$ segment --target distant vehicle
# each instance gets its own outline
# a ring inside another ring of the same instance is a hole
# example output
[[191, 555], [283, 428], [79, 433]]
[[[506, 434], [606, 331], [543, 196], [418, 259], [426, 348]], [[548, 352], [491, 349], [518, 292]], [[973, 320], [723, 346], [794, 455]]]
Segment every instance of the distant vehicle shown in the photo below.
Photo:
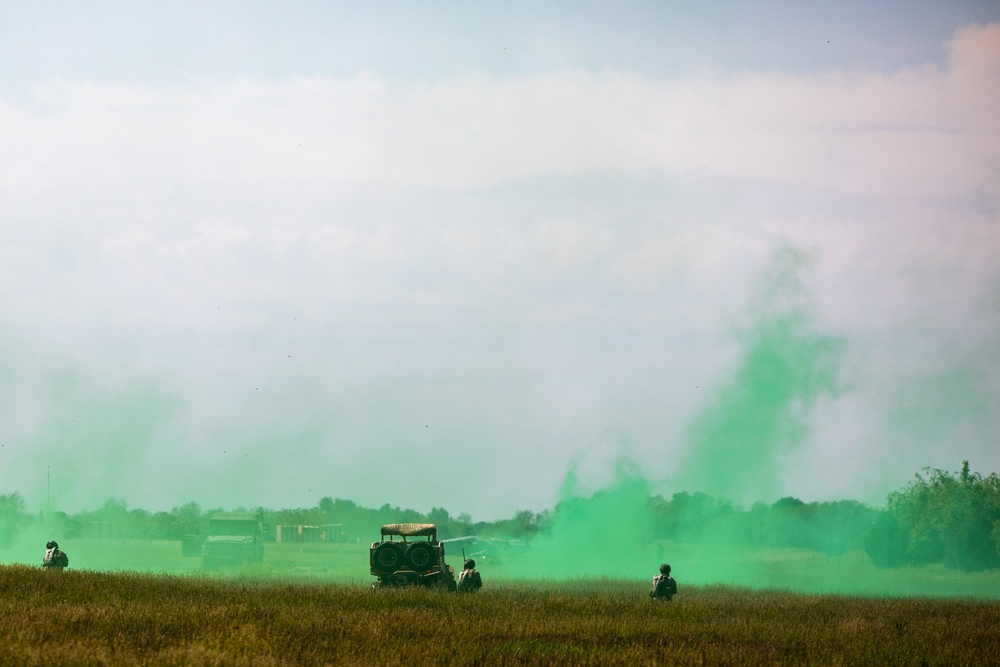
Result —
[[237, 566], [247, 563], [258, 563], [263, 561], [263, 518], [261, 513], [247, 512], [217, 512], [209, 520], [209, 530], [201, 549], [203, 568], [207, 570], [214, 570], [224, 566]]
[[443, 543], [453, 550], [461, 548], [465, 557], [498, 563], [513, 559], [529, 552], [528, 545], [522, 540], [513, 539], [509, 540], [497, 538], [481, 538], [476, 535], [443, 540]]
[[453, 567], [446, 564], [444, 544], [437, 540], [437, 529], [435, 524], [400, 523], [383, 525], [381, 529], [381, 541], [373, 542], [370, 549], [371, 574], [379, 578], [372, 584], [371, 589], [392, 586], [420, 585], [442, 588], [449, 591], [456, 591], [456, 582]]

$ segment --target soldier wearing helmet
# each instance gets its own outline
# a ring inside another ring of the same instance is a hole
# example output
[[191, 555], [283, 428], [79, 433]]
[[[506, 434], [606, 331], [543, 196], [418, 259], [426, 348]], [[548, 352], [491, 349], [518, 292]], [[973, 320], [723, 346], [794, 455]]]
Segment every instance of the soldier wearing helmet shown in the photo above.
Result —
[[65, 552], [59, 549], [58, 542], [51, 540], [47, 542], [42, 565], [44, 569], [61, 571], [69, 565], [68, 557]]
[[482, 587], [482, 581], [480, 573], [475, 568], [477, 563], [472, 559], [467, 559], [464, 563], [464, 569], [459, 575], [457, 589], [460, 592], [474, 592]]
[[652, 588], [649, 595], [652, 599], [670, 601], [677, 592], [677, 585], [675, 580], [670, 576], [671, 568], [670, 564], [662, 564], [660, 567], [660, 574], [653, 577], [652, 584]]

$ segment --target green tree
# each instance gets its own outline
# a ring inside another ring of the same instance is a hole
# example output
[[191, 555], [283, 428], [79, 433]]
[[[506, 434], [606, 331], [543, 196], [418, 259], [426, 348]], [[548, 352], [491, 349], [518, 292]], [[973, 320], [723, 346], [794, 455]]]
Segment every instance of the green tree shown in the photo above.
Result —
[[876, 567], [901, 567], [908, 562], [908, 550], [909, 534], [906, 528], [899, 522], [891, 511], [884, 510], [877, 513], [863, 539], [863, 549]]
[[889, 495], [888, 510], [908, 535], [906, 555], [910, 563], [941, 562], [950, 568], [972, 571], [1000, 567], [1000, 552], [995, 527], [1000, 517], [1000, 480], [994, 472], [987, 477], [970, 471], [968, 461], [964, 461], [960, 473], [951, 473], [937, 469], [924, 468], [924, 475], [918, 474], [908, 487]]
[[16, 522], [26, 514], [26, 502], [19, 492], [7, 494], [0, 494], [0, 519], [11, 522]]
[[169, 514], [173, 521], [168, 538], [173, 539], [180, 539], [185, 535], [194, 535], [204, 533], [207, 528], [207, 519], [199, 504], [193, 501], [189, 501], [183, 505], [172, 508]]
[[13, 541], [13, 537], [18, 527], [25, 517], [26, 513], [26, 504], [24, 498], [17, 492], [9, 494], [0, 494], [0, 546], [9, 547]]

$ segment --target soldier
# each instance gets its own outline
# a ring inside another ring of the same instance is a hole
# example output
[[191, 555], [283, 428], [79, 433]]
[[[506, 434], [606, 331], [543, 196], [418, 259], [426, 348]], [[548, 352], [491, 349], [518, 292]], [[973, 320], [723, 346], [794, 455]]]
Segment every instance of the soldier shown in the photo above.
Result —
[[47, 543], [42, 565], [44, 569], [61, 571], [69, 565], [68, 556], [61, 550], [60, 550], [56, 541], [52, 540]]
[[662, 564], [660, 567], [660, 574], [653, 577], [652, 584], [652, 589], [649, 594], [652, 599], [671, 601], [672, 597], [677, 593], [677, 585], [675, 580], [670, 576], [671, 568], [670, 564]]
[[464, 569], [459, 575], [457, 590], [461, 592], [474, 592], [481, 588], [482, 584], [481, 574], [475, 568], [476, 564], [473, 559], [467, 559], [464, 563]]

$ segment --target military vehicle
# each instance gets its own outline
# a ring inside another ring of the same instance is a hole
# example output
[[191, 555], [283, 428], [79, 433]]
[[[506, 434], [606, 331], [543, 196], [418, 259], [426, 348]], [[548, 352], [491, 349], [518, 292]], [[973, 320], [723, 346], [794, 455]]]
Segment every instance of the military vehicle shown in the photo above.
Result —
[[381, 529], [381, 541], [372, 543], [370, 550], [371, 574], [379, 578], [371, 585], [372, 590], [390, 586], [422, 585], [441, 588], [450, 591], [457, 590], [453, 567], [446, 564], [444, 544], [437, 540], [437, 529], [435, 524], [400, 523], [383, 525]]
[[248, 512], [216, 512], [209, 520], [209, 530], [201, 549], [203, 568], [207, 570], [214, 570], [223, 566], [241, 565], [247, 563], [258, 563], [263, 561], [263, 518], [260, 513]]

